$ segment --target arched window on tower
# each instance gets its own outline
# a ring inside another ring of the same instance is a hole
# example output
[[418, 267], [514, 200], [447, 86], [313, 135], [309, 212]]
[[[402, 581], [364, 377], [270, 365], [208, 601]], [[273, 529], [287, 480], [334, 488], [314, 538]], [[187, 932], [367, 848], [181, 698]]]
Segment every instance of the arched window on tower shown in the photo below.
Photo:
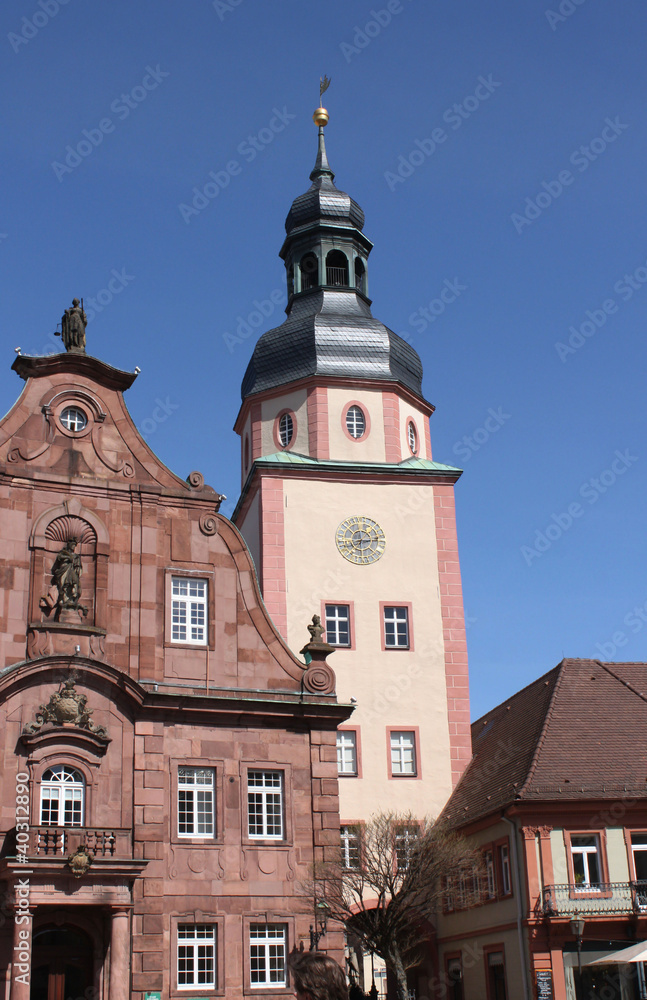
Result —
[[364, 264], [358, 256], [355, 260], [355, 288], [363, 294], [366, 294], [366, 283], [365, 279], [366, 275], [366, 270]]
[[77, 771], [66, 765], [58, 765], [46, 770], [43, 774], [41, 781], [40, 816], [40, 824], [50, 826], [83, 826], [85, 782], [82, 775]]
[[326, 284], [334, 286], [348, 286], [349, 282], [348, 277], [348, 260], [346, 256], [342, 251], [336, 250], [331, 250], [326, 257]]
[[300, 262], [301, 292], [318, 286], [318, 261], [316, 255], [311, 252], [304, 255]]
[[291, 297], [294, 293], [294, 266], [290, 265], [287, 276], [287, 283], [288, 297]]

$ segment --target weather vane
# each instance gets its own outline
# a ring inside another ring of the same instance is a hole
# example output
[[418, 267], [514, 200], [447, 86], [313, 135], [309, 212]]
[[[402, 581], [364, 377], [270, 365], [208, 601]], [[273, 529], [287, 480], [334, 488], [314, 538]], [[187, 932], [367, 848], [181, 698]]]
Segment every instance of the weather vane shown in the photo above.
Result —
[[313, 120], [320, 128], [326, 125], [329, 119], [328, 112], [323, 108], [322, 97], [324, 93], [330, 85], [331, 79], [325, 75], [320, 78], [320, 101], [319, 106], [315, 111], [313, 115]]

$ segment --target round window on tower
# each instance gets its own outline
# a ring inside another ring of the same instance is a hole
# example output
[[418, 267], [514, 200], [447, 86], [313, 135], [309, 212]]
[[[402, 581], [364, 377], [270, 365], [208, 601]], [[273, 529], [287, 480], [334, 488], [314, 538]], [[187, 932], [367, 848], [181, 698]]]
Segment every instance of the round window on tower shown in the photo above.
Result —
[[80, 408], [76, 406], [68, 406], [60, 412], [59, 419], [63, 427], [69, 431], [78, 432], [84, 430], [88, 422], [87, 414]]
[[346, 432], [347, 436], [354, 440], [358, 440], [364, 438], [367, 434], [370, 428], [367, 413], [359, 404], [352, 402], [346, 407], [343, 418], [343, 425]]
[[289, 449], [294, 442], [296, 435], [296, 417], [293, 411], [285, 410], [278, 415], [275, 421], [274, 430], [274, 437], [276, 445], [282, 449]]
[[407, 426], [407, 434], [409, 447], [413, 455], [418, 455], [418, 434], [414, 422], [410, 420]]

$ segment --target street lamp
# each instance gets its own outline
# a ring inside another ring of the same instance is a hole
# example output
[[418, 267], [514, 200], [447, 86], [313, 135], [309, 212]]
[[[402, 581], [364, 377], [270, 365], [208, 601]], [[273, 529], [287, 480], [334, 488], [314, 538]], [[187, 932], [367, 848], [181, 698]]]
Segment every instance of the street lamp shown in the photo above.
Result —
[[585, 925], [585, 921], [580, 917], [575, 917], [570, 920], [570, 926], [571, 932], [577, 939], [578, 965], [578, 993], [581, 998], [582, 995], [582, 964], [581, 959], [582, 941]]
[[320, 938], [326, 934], [327, 924], [330, 908], [325, 900], [321, 900], [315, 904], [315, 923], [316, 929], [310, 924], [310, 950], [313, 951], [317, 949]]

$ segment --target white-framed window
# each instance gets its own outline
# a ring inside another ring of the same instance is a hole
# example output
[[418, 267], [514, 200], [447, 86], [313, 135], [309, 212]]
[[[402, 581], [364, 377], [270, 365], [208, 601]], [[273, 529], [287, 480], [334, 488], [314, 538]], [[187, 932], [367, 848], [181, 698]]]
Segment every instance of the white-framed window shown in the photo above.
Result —
[[571, 853], [575, 885], [575, 889], [584, 889], [599, 888], [600, 882], [600, 863], [598, 838], [594, 835], [572, 835], [571, 840]]
[[76, 432], [83, 430], [87, 425], [87, 417], [84, 411], [78, 407], [70, 406], [62, 410], [59, 417], [61, 424], [67, 429]]
[[350, 606], [338, 604], [325, 604], [325, 618], [326, 640], [329, 644], [337, 646], [351, 646], [350, 627]]
[[358, 771], [357, 750], [357, 735], [355, 731], [347, 730], [349, 731], [338, 731], [336, 739], [338, 772], [339, 775], [357, 775]]
[[386, 648], [409, 648], [410, 643], [409, 638], [409, 625], [408, 608], [399, 606], [384, 606], [384, 639]]
[[501, 895], [504, 896], [510, 895], [512, 891], [509, 852], [508, 846], [506, 844], [499, 846], [499, 856], [501, 879]]
[[410, 731], [390, 731], [391, 771], [392, 775], [415, 775], [417, 771], [415, 733]]
[[492, 850], [487, 850], [484, 855], [484, 859], [486, 879], [486, 896], [488, 899], [492, 899], [496, 897], [496, 876], [495, 871], [494, 858]]
[[282, 414], [279, 420], [278, 435], [281, 446], [286, 448], [290, 443], [293, 437], [294, 425], [292, 415], [287, 412]]
[[631, 847], [634, 865], [635, 880], [647, 883], [647, 833], [631, 833]]
[[40, 787], [40, 824], [50, 826], [83, 826], [85, 783], [82, 774], [66, 765], [58, 765], [46, 770], [42, 777]]
[[360, 866], [360, 837], [358, 828], [351, 826], [341, 826], [340, 830], [342, 857], [342, 864], [345, 869], [358, 869]]
[[207, 580], [198, 578], [172, 576], [172, 605], [171, 609], [172, 621], [171, 638], [173, 642], [197, 645], [207, 645], [207, 606], [208, 584]]
[[252, 987], [281, 987], [286, 985], [286, 959], [287, 933], [285, 925], [259, 924], [251, 924], [250, 929], [250, 983]]
[[410, 419], [407, 428], [407, 435], [409, 447], [414, 456], [418, 451], [418, 437], [415, 425]]
[[178, 770], [178, 833], [179, 837], [212, 838], [214, 833], [214, 770], [210, 768], [180, 766]]
[[213, 989], [216, 985], [216, 926], [208, 924], [179, 924], [177, 928], [177, 979], [178, 989]]
[[254, 769], [248, 771], [248, 834], [250, 838], [283, 839], [283, 829], [283, 771], [267, 771]]
[[351, 437], [355, 439], [359, 439], [364, 435], [366, 428], [366, 419], [363, 410], [357, 405], [351, 405], [346, 413], [346, 427]]
[[418, 832], [415, 828], [407, 827], [400, 827], [396, 830], [395, 839], [396, 863], [398, 869], [405, 872], [409, 866], [411, 857], [412, 849], [418, 837]]

